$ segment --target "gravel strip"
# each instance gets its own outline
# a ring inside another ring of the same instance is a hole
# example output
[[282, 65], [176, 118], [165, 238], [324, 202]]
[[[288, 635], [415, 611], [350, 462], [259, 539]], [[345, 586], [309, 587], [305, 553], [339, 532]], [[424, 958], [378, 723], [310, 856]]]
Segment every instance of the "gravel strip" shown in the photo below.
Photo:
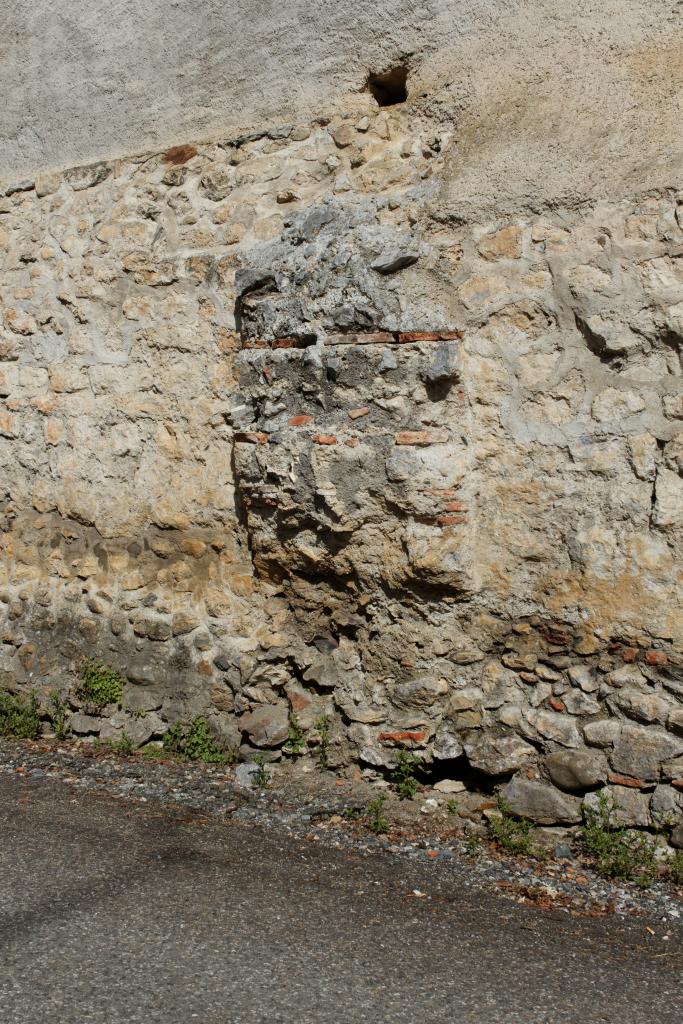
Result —
[[[667, 882], [657, 882], [648, 889], [602, 879], [581, 859], [549, 859], [542, 861], [502, 856], [492, 843], [468, 841], [459, 827], [438, 828], [422, 814], [420, 797], [404, 810], [402, 824], [383, 836], [372, 835], [359, 819], [346, 819], [348, 809], [362, 810], [378, 793], [377, 787], [361, 780], [352, 782], [326, 773], [297, 773], [296, 768], [276, 769], [266, 789], [240, 782], [232, 767], [121, 755], [93, 745], [34, 743], [0, 739], [0, 774], [18, 773], [34, 780], [42, 777], [56, 779], [83, 790], [130, 802], [157, 803], [183, 814], [190, 812], [198, 824], [203, 816], [283, 830], [290, 835], [339, 848], [351, 848], [365, 855], [380, 853], [430, 862], [443, 878], [447, 875], [460, 886], [495, 890], [513, 901], [578, 915], [616, 915], [642, 918], [646, 932], [666, 950], [683, 943], [683, 891]], [[428, 900], [429, 894], [415, 893]]]

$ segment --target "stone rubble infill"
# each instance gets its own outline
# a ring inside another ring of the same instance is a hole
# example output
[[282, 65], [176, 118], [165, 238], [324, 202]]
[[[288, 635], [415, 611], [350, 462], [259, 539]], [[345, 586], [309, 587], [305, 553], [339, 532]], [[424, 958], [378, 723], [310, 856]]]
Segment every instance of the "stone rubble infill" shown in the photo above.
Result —
[[[290, 726], [314, 761], [324, 741], [329, 766], [392, 771], [402, 750], [414, 753], [433, 775], [511, 780], [504, 796], [514, 811], [543, 826], [576, 825], [600, 785], [632, 827], [656, 829], [671, 821], [673, 846], [683, 847], [683, 575], [683, 376], [683, 195], [676, 175], [655, 192], [629, 175], [604, 203], [576, 203], [575, 180], [552, 199], [546, 174], [530, 205], [474, 202], [453, 215], [463, 137], [450, 88], [383, 109], [371, 92], [356, 92], [307, 122], [67, 169], [10, 185], [0, 196], [0, 426], [9, 506], [0, 554], [0, 672], [9, 693], [36, 693], [46, 720], [58, 689], [74, 735], [142, 745], [160, 741], [172, 724], [202, 718], [215, 741], [243, 759], [286, 760]], [[120, 700], [98, 707], [77, 696], [90, 658], [121, 678]]]
[[[432, 791], [426, 788], [414, 800], [400, 803], [402, 823], [379, 837], [366, 830], [360, 819], [344, 817], [349, 810], [363, 813], [382, 790], [366, 781], [351, 782], [328, 773], [298, 772], [295, 766], [268, 766], [270, 784], [264, 789], [249, 783], [245, 764], [234, 768], [172, 760], [155, 761], [138, 756], [127, 757], [99, 747], [0, 740], [0, 774], [19, 774], [31, 780], [53, 779], [84, 790], [134, 802], [160, 804], [173, 811], [186, 811], [248, 825], [282, 829], [297, 838], [355, 850], [367, 856], [381, 854], [429, 861], [440, 874], [447, 873], [459, 886], [492, 889], [514, 901], [577, 915], [597, 916], [607, 914], [641, 918], [647, 934], [673, 952], [673, 944], [683, 943], [683, 890], [661, 881], [646, 890], [603, 879], [580, 860], [569, 857], [543, 860], [504, 857], [491, 843], [478, 841], [473, 849], [460, 826], [439, 827], [425, 815]], [[414, 892], [416, 898], [430, 899], [430, 893]]]

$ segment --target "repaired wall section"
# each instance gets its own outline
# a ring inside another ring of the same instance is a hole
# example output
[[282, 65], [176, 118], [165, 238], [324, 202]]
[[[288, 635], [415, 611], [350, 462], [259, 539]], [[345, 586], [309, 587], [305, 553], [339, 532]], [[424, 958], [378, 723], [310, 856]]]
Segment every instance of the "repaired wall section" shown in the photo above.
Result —
[[540, 822], [570, 824], [579, 819], [581, 796], [608, 782], [637, 825], [681, 813], [683, 782], [683, 392], [680, 361], [683, 332], [683, 196], [665, 187], [611, 201], [527, 207], [503, 218], [443, 213], [455, 134], [407, 104], [381, 110], [366, 92], [341, 115], [237, 139], [48, 173], [9, 189], [0, 201], [2, 544], [2, 686], [9, 688], [73, 687], [82, 655], [101, 656], [125, 675], [124, 709], [80, 710], [73, 723], [80, 734], [153, 740], [173, 723], [202, 713], [223, 743], [248, 757], [280, 758], [294, 710], [315, 757], [320, 716], [330, 717], [330, 765], [388, 767], [401, 747], [415, 748], [436, 771], [507, 784], [513, 807]]

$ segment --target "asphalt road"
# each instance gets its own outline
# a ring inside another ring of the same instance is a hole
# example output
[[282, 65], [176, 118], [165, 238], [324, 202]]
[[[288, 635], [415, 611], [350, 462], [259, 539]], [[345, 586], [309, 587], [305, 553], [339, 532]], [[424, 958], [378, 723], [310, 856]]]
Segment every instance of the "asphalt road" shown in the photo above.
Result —
[[[680, 944], [666, 950], [649, 940], [643, 920], [624, 923], [614, 918], [580, 918], [527, 907], [456, 884], [434, 866], [333, 848], [240, 824], [225, 824], [161, 806], [127, 804], [50, 780], [1, 777], [0, 782], [0, 1024], [276, 1024], [356, 1024], [362, 1022], [428, 1022], [432, 1024], [554, 1024], [596, 1022], [679, 1024], [683, 1016], [683, 958]], [[415, 888], [432, 898], [414, 896]]]

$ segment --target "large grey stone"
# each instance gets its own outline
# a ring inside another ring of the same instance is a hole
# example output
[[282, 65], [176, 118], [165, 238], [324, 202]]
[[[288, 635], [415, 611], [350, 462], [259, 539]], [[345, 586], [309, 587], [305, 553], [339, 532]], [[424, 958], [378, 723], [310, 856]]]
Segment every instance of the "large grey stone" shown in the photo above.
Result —
[[621, 733], [622, 725], [620, 721], [613, 719], [602, 719], [586, 723], [583, 729], [585, 740], [589, 745], [602, 748], [607, 748], [613, 746], [618, 740]]
[[463, 751], [463, 747], [459, 737], [447, 728], [442, 726], [438, 730], [435, 737], [433, 753], [436, 760], [452, 760], [462, 755]]
[[527, 818], [535, 823], [549, 825], [573, 824], [581, 821], [581, 802], [579, 798], [568, 795], [543, 782], [528, 779], [521, 776], [516, 776], [502, 789], [502, 794], [514, 813]]
[[130, 659], [126, 665], [125, 674], [130, 683], [140, 686], [151, 686], [162, 681], [164, 674], [158, 663], [143, 656], [135, 656]]
[[392, 701], [401, 706], [419, 708], [431, 706], [448, 692], [448, 683], [444, 679], [422, 676], [402, 683], [395, 688], [392, 694]]
[[258, 747], [274, 748], [283, 744], [288, 737], [289, 717], [287, 706], [282, 705], [268, 705], [258, 708], [242, 717], [239, 721], [239, 726], [242, 731], [246, 732], [252, 742]]
[[590, 793], [584, 798], [583, 805], [597, 811], [599, 806], [599, 798], [601, 793], [606, 795], [613, 810], [613, 821], [617, 824], [629, 827], [648, 827], [652, 822], [650, 811], [650, 794], [633, 788], [620, 786], [609, 786], [598, 792]]
[[668, 823], [677, 823], [683, 815], [683, 795], [671, 786], [659, 783], [652, 794], [650, 804], [650, 813], [654, 824], [664, 825]]
[[157, 711], [162, 705], [162, 696], [154, 690], [129, 683], [125, 683], [123, 690], [122, 701], [123, 706], [133, 711]]
[[564, 746], [573, 748], [581, 745], [581, 739], [577, 725], [573, 718], [567, 715], [543, 709], [539, 709], [527, 715], [528, 720], [540, 735]]
[[514, 736], [505, 736], [499, 737], [482, 735], [473, 740], [465, 743], [464, 748], [468, 760], [473, 767], [487, 775], [496, 776], [509, 773], [517, 770], [530, 761], [536, 753], [535, 748], [518, 737]]
[[657, 728], [625, 724], [622, 728], [609, 760], [615, 771], [643, 780], [657, 780], [660, 776], [662, 763], [683, 753], [683, 739], [668, 734]]
[[235, 769], [235, 781], [238, 786], [246, 788], [251, 788], [256, 785], [256, 780], [262, 770], [261, 766], [254, 762], [244, 762], [237, 765]]
[[163, 735], [168, 729], [167, 724], [153, 711], [139, 715], [132, 715], [126, 711], [117, 711], [111, 718], [103, 719], [100, 731], [100, 739], [107, 741], [115, 741], [126, 736], [132, 743], [133, 747], [139, 747], [154, 737]]
[[624, 688], [614, 695], [611, 701], [616, 707], [629, 717], [645, 723], [657, 723], [662, 724], [666, 721], [670, 706], [669, 702], [654, 693], [632, 688]]
[[240, 730], [234, 715], [227, 713], [218, 713], [207, 716], [207, 722], [209, 729], [223, 749], [227, 751], [235, 751], [239, 748], [241, 739]]
[[80, 713], [72, 714], [69, 720], [69, 726], [72, 732], [77, 735], [98, 734], [105, 719], [100, 718]]
[[605, 781], [607, 772], [606, 758], [596, 751], [586, 750], [558, 751], [546, 757], [545, 765], [552, 782], [561, 789], [570, 791], [586, 789]]

